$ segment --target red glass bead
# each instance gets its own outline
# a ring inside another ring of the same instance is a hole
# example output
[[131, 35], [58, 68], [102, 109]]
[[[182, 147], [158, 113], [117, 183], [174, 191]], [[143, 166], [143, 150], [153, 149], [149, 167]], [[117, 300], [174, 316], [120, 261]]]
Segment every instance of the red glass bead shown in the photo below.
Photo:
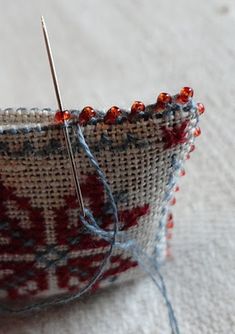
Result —
[[97, 114], [96, 113], [92, 107], [88, 106], [85, 106], [87, 107], [84, 107], [79, 116], [79, 123], [80, 125], [84, 125], [90, 121], [92, 117], [93, 117]]
[[186, 173], [185, 169], [181, 169], [179, 173], [179, 176], [185, 176], [186, 174]]
[[167, 218], [167, 228], [170, 229], [174, 227], [173, 217], [172, 213], [170, 213]]
[[65, 123], [63, 122], [67, 120], [68, 120], [72, 117], [71, 113], [67, 110], [63, 111], [57, 111], [55, 114], [55, 119], [56, 123], [61, 124]]
[[176, 204], [176, 199], [177, 198], [173, 197], [170, 202], [170, 206], [171, 204], [172, 206]]
[[174, 189], [175, 192], [178, 192], [180, 189], [178, 185], [176, 185]]
[[188, 102], [190, 98], [192, 98], [194, 93], [193, 89], [189, 87], [183, 87], [180, 91], [178, 98], [177, 97], [177, 102], [182, 103], [183, 103], [183, 104]]
[[116, 120], [121, 113], [121, 110], [116, 106], [114, 106], [110, 108], [107, 112], [104, 118], [104, 122], [108, 124], [113, 124], [117, 121]]
[[193, 143], [190, 148], [189, 153], [193, 152], [195, 149], [195, 145]]
[[200, 136], [201, 132], [201, 131], [200, 127], [197, 127], [194, 132], [194, 136], [196, 137]]
[[167, 229], [172, 229], [174, 227], [174, 223], [171, 219], [171, 221], [167, 222]]
[[171, 103], [172, 99], [172, 97], [167, 93], [164, 92], [160, 93], [157, 99], [157, 103], [165, 103], [163, 104]]
[[189, 160], [190, 158], [190, 154], [188, 154], [190, 153], [186, 154], [186, 160]]
[[136, 101], [132, 104], [131, 108], [131, 112], [132, 114], [136, 114], [140, 112], [140, 111], [144, 111], [145, 109], [145, 105], [140, 101]]
[[204, 113], [205, 112], [205, 108], [203, 104], [201, 103], [197, 103], [197, 109], [200, 115]]

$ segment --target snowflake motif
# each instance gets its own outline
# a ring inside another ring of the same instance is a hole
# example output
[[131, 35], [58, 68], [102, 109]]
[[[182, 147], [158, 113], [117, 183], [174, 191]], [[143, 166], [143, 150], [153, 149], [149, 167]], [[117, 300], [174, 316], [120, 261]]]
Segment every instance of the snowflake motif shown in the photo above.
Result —
[[[108, 242], [91, 234], [83, 225], [79, 219], [77, 200], [75, 196], [65, 196], [63, 206], [54, 210], [54, 223], [52, 227], [57, 240], [52, 243], [47, 235], [46, 223], [42, 208], [36, 208], [31, 205], [30, 198], [16, 196], [14, 188], [7, 188], [0, 181], [0, 294], [11, 299], [24, 298], [37, 295], [50, 289], [49, 275], [53, 275], [59, 291], [71, 291], [78, 290], [88, 283], [98, 270], [105, 257], [110, 246]], [[113, 217], [106, 199], [102, 184], [95, 175], [87, 175], [81, 187], [86, 206], [91, 210], [97, 222], [103, 229], [112, 230], [113, 224]], [[108, 279], [113, 280], [121, 273], [138, 265], [126, 255], [113, 255], [110, 259], [110, 264], [102, 275], [102, 280]], [[131, 227], [138, 225], [139, 218], [149, 213], [149, 204], [128, 210], [119, 210], [120, 230], [127, 230]], [[99, 282], [93, 286], [93, 291], [99, 287]]]
[[[108, 242], [89, 233], [78, 218], [76, 224], [68, 224], [69, 218], [69, 211], [72, 209], [77, 209], [77, 202], [76, 197], [72, 196], [65, 197], [65, 206], [55, 210], [55, 217], [56, 224], [55, 229], [57, 233], [57, 240], [60, 245], [70, 245], [70, 251], [89, 250], [89, 255], [85, 256], [81, 256], [74, 259], [69, 259], [66, 265], [62, 267], [58, 265], [57, 270], [58, 284], [60, 288], [67, 288], [74, 291], [80, 283], [89, 282], [98, 270], [107, 253], [110, 246]], [[113, 216], [105, 200], [105, 195], [103, 185], [95, 175], [90, 175], [86, 177], [86, 182], [81, 185], [81, 189], [84, 199], [97, 222], [99, 222], [101, 227], [106, 230], [112, 230], [113, 222]], [[124, 231], [134, 226], [138, 225], [139, 218], [149, 214], [149, 204], [144, 206], [135, 208], [128, 210], [119, 210], [120, 231]], [[125, 258], [121, 256], [111, 256], [110, 261], [112, 265], [102, 275], [102, 279], [114, 278], [119, 274], [133, 267], [137, 267], [137, 263], [129, 258]], [[93, 289], [94, 290], [100, 286], [98, 282]], [[71, 278], [74, 278], [71, 285], [70, 284]]]
[[[0, 291], [3, 295], [7, 292], [9, 298], [14, 299], [23, 296], [29, 296], [48, 288], [46, 273], [41, 269], [36, 267], [36, 262], [34, 257], [34, 253], [36, 248], [45, 244], [44, 219], [40, 209], [31, 207], [30, 203], [30, 199], [23, 197], [19, 197], [14, 194], [14, 189], [6, 187], [0, 182]], [[22, 219], [19, 218], [23, 212], [28, 222], [22, 225]]]

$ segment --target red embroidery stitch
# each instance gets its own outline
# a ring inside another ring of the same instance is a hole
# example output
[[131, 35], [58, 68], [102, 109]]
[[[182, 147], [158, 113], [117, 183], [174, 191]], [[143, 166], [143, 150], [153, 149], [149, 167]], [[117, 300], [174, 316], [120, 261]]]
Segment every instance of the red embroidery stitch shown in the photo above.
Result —
[[15, 299], [21, 297], [26, 298], [35, 295], [41, 291], [47, 290], [48, 286], [47, 273], [40, 269], [36, 268], [34, 262], [17, 262], [11, 261], [4, 262], [0, 262], [0, 290], [5, 291], [10, 299]]
[[[58, 288], [65, 289], [70, 291], [77, 290], [88, 283], [98, 270], [105, 257], [110, 246], [108, 242], [90, 234], [80, 221], [78, 215], [78, 204], [75, 196], [66, 196], [62, 207], [55, 209], [55, 221], [53, 226], [56, 237], [56, 243], [50, 244], [50, 239], [46, 239], [46, 224], [42, 209], [31, 207], [30, 198], [16, 196], [13, 188], [7, 188], [0, 182], [0, 291], [4, 291], [12, 300], [21, 297], [26, 298], [39, 293], [49, 288], [48, 276], [49, 268], [55, 268], [55, 272]], [[92, 212], [96, 220], [104, 230], [112, 230], [113, 222], [113, 216], [109, 210], [102, 184], [95, 175], [88, 175], [81, 186], [86, 205]], [[149, 213], [149, 205], [145, 205], [128, 210], [119, 210], [120, 230], [127, 230], [131, 227], [136, 226], [140, 217]], [[129, 269], [138, 266], [136, 262], [118, 255], [110, 257], [111, 266], [102, 274], [102, 279], [114, 278], [119, 274]], [[90, 255], [73, 256], [73, 251], [88, 251]], [[100, 286], [98, 281], [91, 290], [94, 291]], [[22, 213], [27, 218], [22, 225]], [[14, 206], [13, 215], [9, 206]], [[74, 213], [76, 218], [71, 219]], [[15, 214], [19, 209], [19, 215]]]
[[[0, 290], [6, 291], [8, 295], [12, 300], [20, 296], [28, 296], [33, 295], [48, 288], [47, 279], [47, 274], [41, 269], [35, 267], [34, 253], [38, 246], [44, 245], [45, 241], [44, 240], [45, 235], [44, 228], [45, 225], [41, 210], [31, 207], [29, 198], [15, 196], [13, 188], [7, 188], [0, 182], [0, 257], [4, 258], [0, 262]], [[19, 218], [11, 217], [12, 216], [8, 209], [9, 204], [14, 205], [19, 211], [19, 217], [24, 212], [28, 218], [28, 223], [27, 221], [23, 227]], [[17, 259], [20, 255], [24, 260]], [[29, 254], [30, 259], [27, 258]]]
[[165, 142], [165, 144], [164, 148], [166, 149], [175, 147], [177, 145], [185, 143], [187, 140], [187, 133], [186, 129], [188, 125], [189, 122], [186, 120], [180, 125], [174, 125], [172, 128], [164, 127], [161, 128], [163, 132], [163, 142]]
[[[70, 244], [71, 250], [86, 249], [94, 249], [109, 246], [108, 242], [104, 240], [99, 240], [85, 229], [85, 228], [78, 218], [76, 224], [69, 224], [69, 209], [77, 208], [76, 196], [70, 196], [65, 198], [65, 205], [59, 209], [55, 209], [55, 230], [57, 235], [58, 245], [66, 244]], [[101, 228], [108, 230], [112, 230], [113, 219], [113, 215], [107, 211], [105, 200], [104, 192], [102, 184], [97, 177], [93, 175], [89, 175], [86, 180], [86, 182], [81, 185], [81, 188], [85, 202], [92, 212], [96, 220], [101, 222]], [[126, 230], [133, 226], [136, 226], [140, 217], [149, 213], [149, 205], [146, 204], [142, 207], [138, 207], [128, 210], [119, 210], [120, 230]], [[74, 244], [70, 241], [77, 238], [81, 240]]]
[[[83, 226], [79, 219], [74, 225], [69, 224], [69, 208], [76, 208], [76, 198], [70, 196], [65, 199], [66, 205], [58, 210], [55, 210], [56, 214], [56, 226], [57, 238], [60, 245], [64, 244], [66, 245], [70, 244], [70, 250], [86, 250], [98, 252], [85, 257], [81, 257], [74, 259], [69, 259], [67, 265], [61, 267], [57, 267], [58, 284], [60, 288], [67, 288], [71, 290], [77, 289], [79, 283], [89, 282], [99, 268], [101, 262], [103, 261], [110, 246], [108, 242], [97, 237], [89, 233]], [[112, 230], [113, 216], [107, 209], [107, 203], [105, 203], [105, 198], [102, 184], [96, 176], [92, 175], [87, 177], [86, 182], [81, 186], [84, 200], [88, 205], [98, 223], [100, 220], [100, 225], [103, 229]], [[120, 230], [127, 230], [131, 227], [137, 225], [140, 217], [149, 213], [149, 205], [147, 204], [142, 207], [138, 207], [128, 210], [119, 210]], [[137, 266], [137, 263], [129, 258], [122, 259], [122, 256], [112, 256], [110, 262], [116, 264], [115, 267], [107, 269], [102, 276], [102, 280], [119, 274], [133, 267]], [[100, 285], [96, 283], [96, 289]]]
[[[100, 261], [103, 261], [104, 253], [100, 253], [95, 255], [95, 257], [98, 256], [99, 260], [93, 258], [93, 256], [81, 257], [74, 259], [69, 259], [66, 266], [61, 267], [57, 267], [57, 271], [56, 271], [58, 279], [58, 284], [60, 288], [65, 288], [71, 291], [77, 290], [79, 285], [86, 283], [88, 283], [91, 279], [97, 272], [100, 266]], [[129, 269], [137, 266], [137, 262], [133, 261], [129, 258], [122, 259], [121, 256], [114, 256], [109, 259], [113, 267], [106, 270], [102, 275], [101, 280], [116, 276], [121, 273]], [[100, 282], [97, 282], [93, 290], [94, 291], [100, 287]]]

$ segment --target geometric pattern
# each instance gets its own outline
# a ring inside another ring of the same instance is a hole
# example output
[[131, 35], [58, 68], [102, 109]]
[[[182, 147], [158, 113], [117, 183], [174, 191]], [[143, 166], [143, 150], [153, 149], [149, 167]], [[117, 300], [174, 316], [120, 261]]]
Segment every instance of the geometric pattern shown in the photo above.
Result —
[[[110, 250], [110, 244], [103, 238], [93, 235], [80, 221], [78, 204], [75, 195], [62, 128], [53, 123], [54, 112], [46, 110], [10, 110], [0, 110], [0, 116], [3, 121], [0, 131], [0, 298], [19, 300], [24, 301], [32, 296], [41, 298], [83, 290], [95, 276]], [[96, 119], [82, 129], [85, 140], [98, 162], [110, 185], [118, 209], [119, 231], [127, 231], [128, 237], [135, 240], [148, 254], [155, 255], [158, 261], [162, 262], [167, 254], [168, 240], [173, 223], [169, 210], [169, 205], [174, 205], [175, 201], [174, 197], [178, 176], [183, 175], [183, 162], [193, 150], [195, 137], [199, 134], [197, 125], [200, 113], [195, 102], [190, 99], [186, 104], [177, 103], [175, 96], [163, 112], [155, 112], [156, 105], [147, 106], [145, 112], [138, 114], [136, 120], [127, 121], [129, 112], [122, 110], [123, 118], [112, 125], [102, 121], [102, 113], [98, 113]], [[69, 127], [74, 155], [80, 175], [81, 189], [85, 205], [92, 213], [97, 224], [104, 230], [113, 230], [113, 215], [106, 193], [88, 158], [79, 145], [77, 137]], [[132, 259], [128, 251], [115, 248], [109, 259], [99, 280], [92, 289], [107, 286], [115, 281], [121, 282], [137, 277], [137, 262]], [[80, 115], [79, 111], [73, 110], [73, 116]]]
[[[69, 291], [77, 290], [88, 283], [97, 271], [110, 246], [108, 242], [90, 234], [82, 224], [78, 218], [71, 222], [70, 215], [78, 211], [78, 205], [75, 196], [65, 196], [64, 205], [54, 211], [54, 222], [53, 227], [57, 242], [50, 243], [50, 238], [46, 237], [46, 222], [43, 215], [43, 211], [39, 208], [31, 207], [30, 198], [15, 196], [13, 188], [6, 188], [1, 181], [0, 186], [0, 291], [4, 292], [6, 297], [13, 299], [35, 295], [49, 288], [49, 275], [52, 275], [57, 288]], [[89, 174], [81, 185], [83, 196], [97, 222], [101, 223], [101, 228], [108, 229], [112, 227], [112, 216], [106, 203], [103, 187], [97, 177]], [[110, 258], [111, 266], [102, 274], [102, 279], [113, 278], [120, 273], [138, 265], [128, 257], [124, 258], [120, 255], [115, 255]], [[119, 212], [120, 230], [126, 230], [138, 224], [138, 218], [149, 213], [149, 206], [145, 206]], [[99, 282], [92, 288], [95, 289], [99, 287]]]

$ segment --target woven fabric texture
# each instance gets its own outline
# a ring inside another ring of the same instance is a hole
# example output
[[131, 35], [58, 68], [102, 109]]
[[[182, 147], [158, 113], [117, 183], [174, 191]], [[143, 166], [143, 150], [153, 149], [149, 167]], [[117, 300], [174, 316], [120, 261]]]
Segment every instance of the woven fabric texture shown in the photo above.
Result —
[[[81, 223], [62, 127], [54, 124], [54, 112], [50, 110], [5, 109], [0, 112], [0, 244], [0, 297], [9, 300], [22, 300], [27, 301], [32, 297], [42, 298], [77, 291], [85, 287], [98, 270], [110, 247], [106, 241], [90, 234]], [[118, 208], [121, 231], [127, 231], [130, 239], [135, 239], [148, 254], [155, 254], [159, 262], [164, 259], [168, 250], [167, 242], [169, 222], [173, 218], [168, 208], [170, 204], [174, 204], [174, 195], [177, 179], [183, 172], [183, 163], [193, 146], [195, 130], [198, 120], [198, 113], [195, 103], [191, 100], [186, 105], [173, 104], [166, 110], [157, 114], [150, 105], [138, 120], [131, 122], [121, 118], [117, 124], [109, 125], [100, 120], [95, 124], [86, 125], [83, 129], [84, 136], [91, 150], [94, 154], [110, 185]], [[108, 230], [113, 229], [112, 213], [103, 186], [86, 156], [79, 147], [73, 125], [70, 126], [70, 134], [85, 204], [91, 211], [101, 227]], [[114, 251], [100, 281], [93, 286], [93, 290], [137, 277], [138, 273], [137, 263], [132, 260], [128, 252]], [[79, 115], [79, 111], [72, 111], [74, 116]]]

